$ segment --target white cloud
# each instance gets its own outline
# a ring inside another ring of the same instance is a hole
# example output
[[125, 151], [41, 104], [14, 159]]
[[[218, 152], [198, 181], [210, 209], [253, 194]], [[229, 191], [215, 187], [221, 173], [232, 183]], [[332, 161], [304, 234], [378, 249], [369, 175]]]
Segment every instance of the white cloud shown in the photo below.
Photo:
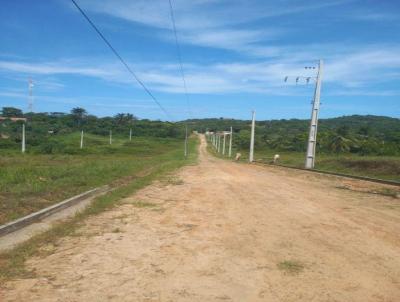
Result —
[[[189, 92], [195, 94], [250, 93], [262, 93], [271, 95], [294, 94], [301, 92], [302, 87], [295, 90], [291, 86], [283, 84], [283, 79], [286, 75], [293, 76], [301, 75], [312, 76], [312, 72], [302, 69], [308, 63], [301, 55], [295, 61], [288, 48], [287, 52], [271, 60], [264, 60], [256, 63], [244, 62], [221, 63], [205, 65], [197, 64], [185, 64], [186, 80]], [[375, 88], [369, 86], [398, 79], [400, 64], [400, 46], [390, 45], [383, 47], [373, 47], [359, 51], [353, 49], [347, 53], [336, 46], [335, 50], [338, 54], [329, 55], [325, 61], [324, 86], [331, 83], [337, 90], [346, 91], [362, 90], [366, 93]], [[0, 72], [23, 74], [33, 74], [51, 76], [55, 85], [63, 85], [63, 83], [56, 79], [56, 75], [65, 74], [98, 78], [110, 83], [137, 85], [131, 77], [117, 61], [113, 63], [101, 61], [76, 59], [60, 61], [37, 63], [31, 63], [15, 61], [0, 61]], [[182, 83], [178, 65], [167, 63], [168, 64], [135, 62], [131, 65], [139, 77], [151, 90], [172, 93], [182, 93]]]
[[89, 76], [107, 76], [108, 73], [105, 68], [104, 70], [94, 67], [90, 67], [72, 66], [75, 64], [72, 62], [54, 62], [34, 63], [36, 64], [31, 63], [12, 61], [0, 61], [0, 70], [16, 71], [28, 74], [46, 74], [44, 75], [53, 74], [79, 74]]
[[[266, 28], [254, 25], [254, 22], [267, 18], [304, 12], [345, 3], [350, 0], [329, 0], [314, 2], [295, 0], [266, 1], [248, 0], [239, 0], [235, 1], [227, 0], [194, 0], [190, 1], [184, 0], [174, 0], [173, 3], [179, 39], [181, 42], [205, 47], [226, 49], [261, 57], [273, 57], [279, 53], [279, 48], [266, 44], [285, 33], [285, 29], [271, 25]], [[173, 42], [171, 33], [164, 30], [172, 30], [168, 1], [160, 0], [149, 1], [145, 0], [122, 0], [118, 1], [110, 0], [99, 1], [85, 0], [81, 2], [84, 9], [137, 23], [160, 30], [159, 38]]]

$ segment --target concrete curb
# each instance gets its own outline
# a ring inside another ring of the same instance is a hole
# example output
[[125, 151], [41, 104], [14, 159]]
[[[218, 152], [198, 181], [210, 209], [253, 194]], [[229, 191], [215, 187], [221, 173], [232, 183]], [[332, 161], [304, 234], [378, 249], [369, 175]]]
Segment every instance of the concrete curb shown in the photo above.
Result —
[[37, 221], [53, 214], [78, 203], [83, 200], [93, 196], [99, 195], [107, 192], [112, 189], [107, 185], [98, 187], [75, 196], [53, 205], [23, 217], [0, 226], [0, 237], [18, 230]]
[[263, 165], [279, 167], [304, 171], [308, 172], [324, 174], [348, 178], [372, 182], [384, 184], [396, 186], [400, 186], [400, 182], [381, 179], [367, 177], [354, 175], [332, 172], [322, 170], [312, 169], [308, 169], [297, 167], [289, 166], [278, 164], [271, 164], [260, 161], [254, 161], [254, 163]]

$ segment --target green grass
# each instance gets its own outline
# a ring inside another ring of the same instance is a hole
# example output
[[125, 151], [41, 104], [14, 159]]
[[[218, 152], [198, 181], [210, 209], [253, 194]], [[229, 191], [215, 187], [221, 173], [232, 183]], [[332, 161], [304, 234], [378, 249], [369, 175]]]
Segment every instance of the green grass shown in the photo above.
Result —
[[[388, 180], [400, 181], [400, 158], [392, 156], [364, 156], [349, 154], [320, 154], [316, 153], [316, 160], [315, 169], [332, 172], [367, 177], [378, 178]], [[271, 164], [274, 154], [280, 154], [280, 164], [295, 167], [304, 168], [305, 153], [301, 152], [282, 152], [274, 150], [269, 150], [265, 149], [261, 150], [256, 149], [254, 157], [256, 160], [260, 160]], [[232, 160], [237, 152], [241, 153], [241, 161], [248, 161], [249, 150], [242, 150], [232, 149]], [[219, 153], [218, 154], [209, 142], [208, 144], [208, 150], [215, 156], [222, 158], [229, 159], [227, 155], [223, 156]]]
[[[191, 139], [189, 142], [189, 155], [188, 159], [184, 159], [182, 149], [182, 142], [176, 143], [173, 148], [155, 157], [142, 166], [142, 169], [152, 167], [151, 172], [139, 177], [135, 178], [135, 181], [125, 183], [114, 190], [102, 196], [97, 197], [84, 211], [79, 213], [72, 218], [65, 222], [59, 223], [49, 230], [30, 239], [12, 250], [0, 254], [0, 283], [15, 278], [26, 278], [34, 276], [34, 272], [27, 269], [25, 265], [26, 260], [33, 256], [45, 256], [54, 252], [61, 238], [65, 236], [79, 236], [78, 229], [86, 218], [95, 215], [111, 208], [119, 204], [122, 199], [131, 195], [137, 190], [150, 184], [157, 179], [161, 179], [173, 171], [187, 164], [194, 164], [197, 159], [197, 153], [196, 149], [197, 143], [197, 139]], [[121, 229], [113, 229], [112, 232], [121, 232]]]
[[161, 157], [176, 152], [176, 156], [180, 156], [179, 152], [183, 153], [183, 145], [181, 140], [167, 138], [141, 137], [134, 137], [132, 141], [115, 137], [111, 146], [109, 145], [108, 138], [92, 135], [85, 135], [85, 146], [83, 150], [79, 150], [79, 132], [59, 138], [67, 148], [75, 150], [77, 154], [65, 154], [59, 153], [44, 155], [34, 152], [26, 154], [15, 153], [0, 154], [0, 224], [13, 220], [100, 185], [107, 184], [124, 177], [130, 177], [146, 169], [150, 169], [157, 164]]
[[131, 203], [134, 206], [138, 208], [150, 208], [158, 206], [154, 203], [149, 202], [145, 201], [137, 200], [139, 201], [135, 201]]
[[[400, 158], [396, 157], [378, 156], [363, 156], [347, 154], [338, 155], [320, 154], [316, 154], [316, 160], [315, 169], [332, 172], [339, 173], [390, 180], [400, 181]], [[304, 153], [294, 152], [270, 152], [270, 157], [265, 161], [271, 161], [272, 156], [276, 153], [280, 154], [280, 164], [296, 167], [304, 167], [304, 161], [305, 157]], [[255, 158], [263, 158], [263, 156], [258, 157], [259, 154], [256, 154]]]
[[304, 265], [299, 262], [299, 261], [290, 260], [286, 260], [277, 264], [278, 269], [282, 271], [287, 274], [293, 275], [298, 274], [304, 270]]

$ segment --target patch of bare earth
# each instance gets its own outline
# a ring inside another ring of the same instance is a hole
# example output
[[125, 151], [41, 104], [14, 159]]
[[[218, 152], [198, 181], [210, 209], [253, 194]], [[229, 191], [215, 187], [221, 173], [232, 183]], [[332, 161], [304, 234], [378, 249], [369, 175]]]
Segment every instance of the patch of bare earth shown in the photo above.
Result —
[[182, 168], [171, 181], [162, 181], [147, 187], [124, 201], [121, 206], [97, 216], [89, 218], [80, 230], [81, 236], [62, 238], [47, 257], [30, 259], [27, 266], [35, 271], [36, 278], [10, 281], [2, 287], [0, 301], [297, 301], [361, 301], [400, 301], [400, 220], [399, 199], [377, 194], [366, 194], [361, 188], [370, 186], [367, 182], [343, 180], [339, 178], [273, 167], [269, 168], [233, 163], [212, 158], [206, 151], [204, 138], [202, 138], [199, 165]]

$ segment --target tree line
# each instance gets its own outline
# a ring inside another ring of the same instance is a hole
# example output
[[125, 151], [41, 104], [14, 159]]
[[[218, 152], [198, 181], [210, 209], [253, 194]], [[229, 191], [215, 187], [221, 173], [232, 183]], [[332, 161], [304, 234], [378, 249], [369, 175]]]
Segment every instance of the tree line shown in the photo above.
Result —
[[[112, 130], [115, 136], [128, 136], [131, 128], [133, 136], [142, 136], [184, 138], [184, 124], [188, 125], [190, 130], [196, 130], [200, 132], [229, 130], [232, 125], [234, 133], [234, 145], [237, 149], [248, 150], [250, 138], [250, 120], [242, 120], [221, 118], [203, 119], [193, 119], [174, 123], [141, 119], [130, 113], [120, 113], [110, 117], [98, 117], [90, 114], [83, 108], [78, 107], [74, 108], [68, 113], [55, 112], [45, 113], [24, 113], [15, 107], [2, 107], [2, 118], [21, 117], [26, 118], [26, 130], [29, 134], [28, 145], [39, 146], [46, 143], [54, 137], [83, 130], [87, 133], [105, 136]], [[365, 115], [353, 115], [334, 118], [320, 119], [318, 128], [317, 151], [324, 153], [352, 153], [362, 155], [384, 155], [393, 156], [400, 155], [400, 119], [381, 116]], [[281, 151], [290, 151], [305, 152], [310, 120], [290, 119], [256, 121], [255, 147]], [[21, 142], [21, 124], [25, 121], [12, 121], [4, 118], [0, 123], [0, 148], [12, 147]]]
[[[324, 119], [320, 119], [318, 127], [317, 152], [325, 153], [353, 153], [361, 155], [384, 155], [393, 156], [400, 155], [400, 119], [381, 116], [365, 115], [366, 116], [354, 115], [335, 118]], [[269, 149], [279, 151], [290, 151], [305, 152], [309, 128], [309, 120], [291, 119], [282, 119], [280, 120], [257, 121], [255, 133], [255, 147]], [[241, 120], [218, 118], [220, 119], [211, 119], [191, 120], [187, 121], [192, 128], [197, 128], [200, 132], [211, 131], [219, 131], [228, 130], [232, 125], [234, 134], [234, 144], [237, 149], [249, 149], [251, 120]]]
[[[22, 123], [25, 123], [25, 127], [28, 138], [27, 145], [31, 147], [41, 146], [51, 154], [51, 144], [56, 144], [55, 138], [82, 130], [86, 133], [104, 136], [108, 136], [111, 129], [114, 137], [128, 137], [131, 129], [133, 136], [143, 136], [180, 138], [184, 138], [184, 131], [183, 126], [177, 123], [139, 119], [131, 113], [120, 113], [110, 117], [99, 117], [90, 114], [83, 108], [78, 107], [74, 108], [68, 113], [56, 112], [34, 113], [24, 113], [19, 109], [11, 107], [3, 107], [1, 113], [3, 118], [0, 122], [0, 148], [14, 148], [20, 143], [22, 138], [21, 133]], [[26, 118], [26, 122], [22, 120], [14, 121], [11, 119], [17, 117]]]

